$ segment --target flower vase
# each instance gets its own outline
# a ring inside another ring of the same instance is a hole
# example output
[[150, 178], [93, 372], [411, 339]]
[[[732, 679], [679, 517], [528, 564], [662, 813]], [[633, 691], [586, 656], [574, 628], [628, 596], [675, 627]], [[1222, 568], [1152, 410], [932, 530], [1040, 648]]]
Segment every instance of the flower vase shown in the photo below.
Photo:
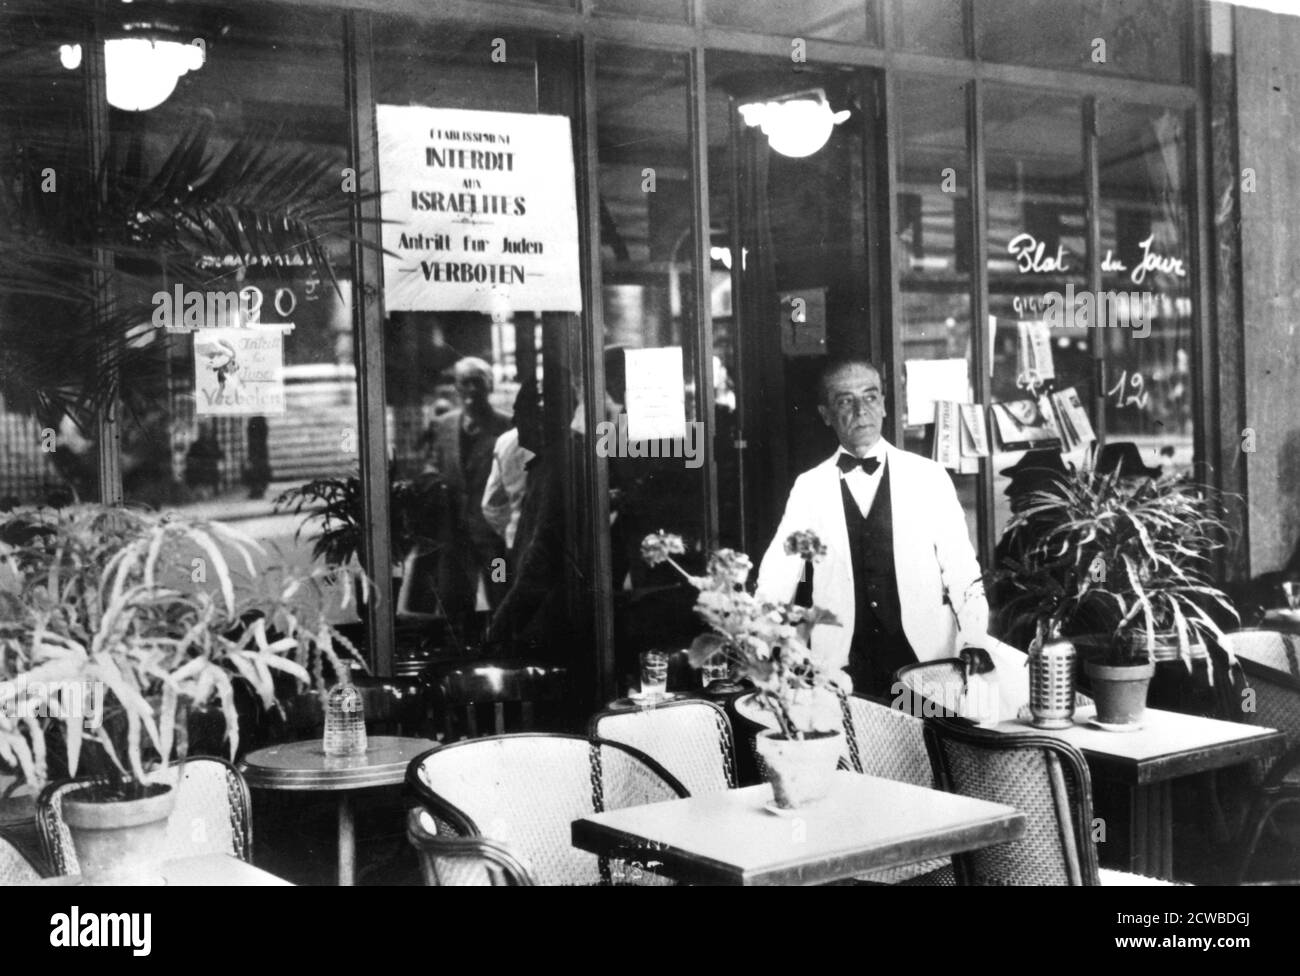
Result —
[[345, 666], [341, 673], [339, 682], [329, 693], [326, 704], [323, 743], [324, 754], [329, 757], [365, 756], [368, 746], [365, 724], [363, 698], [360, 691], [351, 681], [350, 669]]
[[782, 810], [795, 810], [821, 800], [829, 793], [842, 748], [843, 736], [837, 731], [806, 733], [804, 739], [788, 739], [777, 730], [764, 730], [755, 738], [755, 747], [773, 789], [773, 805]]

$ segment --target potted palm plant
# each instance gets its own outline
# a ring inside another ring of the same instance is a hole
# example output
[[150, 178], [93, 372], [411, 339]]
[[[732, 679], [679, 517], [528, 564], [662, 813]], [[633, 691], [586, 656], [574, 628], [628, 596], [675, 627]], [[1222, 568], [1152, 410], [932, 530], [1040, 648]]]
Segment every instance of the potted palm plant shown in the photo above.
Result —
[[1017, 540], [993, 575], [1005, 595], [1000, 611], [1004, 632], [1028, 626], [1036, 632], [1036, 643], [1062, 636], [1077, 644], [1096, 699], [1098, 724], [1124, 729], [1139, 724], [1156, 661], [1181, 660], [1189, 670], [1204, 656], [1207, 639], [1222, 643], [1223, 633], [1214, 616], [1221, 611], [1235, 619], [1235, 609], [1210, 576], [1213, 552], [1224, 545], [1228, 531], [1219, 501], [1213, 490], [1184, 476], [1126, 479], [1119, 474], [1082, 470], [1060, 475], [1030, 496], [1008, 524], [1004, 538]]
[[[695, 638], [689, 651], [689, 661], [695, 668], [720, 658], [728, 663], [737, 677], [753, 683], [757, 702], [776, 726], [759, 733], [756, 744], [773, 787], [775, 807], [779, 810], [794, 809], [825, 797], [842, 748], [842, 734], [837, 727], [839, 712], [836, 695], [851, 690], [851, 678], [827, 662], [811, 648], [813, 627], [840, 625], [834, 615], [821, 607], [763, 601], [745, 589], [753, 564], [746, 554], [725, 548], [710, 554], [705, 577], [691, 576], [672, 557], [686, 552], [681, 536], [660, 532], [644, 537], [641, 556], [652, 566], [667, 562], [699, 591], [695, 611], [711, 630]], [[826, 549], [812, 532], [796, 532], [786, 541], [786, 553], [817, 561]]]
[[[269, 708], [276, 707], [276, 672], [325, 691], [325, 665], [340, 674], [356, 650], [331, 624], [335, 598], [325, 579], [348, 570], [329, 566], [304, 572], [268, 565], [262, 546], [233, 528], [121, 508], [78, 506], [60, 510], [18, 510], [0, 521], [0, 739], [0, 761], [39, 788], [55, 764], [86, 785], [64, 797], [63, 809], [85, 877], [93, 883], [135, 883], [156, 877], [156, 860], [175, 795], [165, 779], [169, 764], [186, 756], [190, 710], [215, 702], [225, 718], [225, 740], [233, 759], [240, 743], [234, 688], [242, 682]], [[351, 586], [343, 586], [339, 609], [351, 599]]]

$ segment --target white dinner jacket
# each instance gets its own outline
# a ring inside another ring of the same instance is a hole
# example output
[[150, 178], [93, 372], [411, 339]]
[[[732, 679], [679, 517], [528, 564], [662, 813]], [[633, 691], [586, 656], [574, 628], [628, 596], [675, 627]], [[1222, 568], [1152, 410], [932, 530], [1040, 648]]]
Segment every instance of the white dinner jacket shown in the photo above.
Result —
[[[884, 454], [890, 479], [894, 557], [903, 628], [912, 649], [921, 661], [954, 656], [967, 643], [987, 648], [988, 608], [980, 578], [982, 572], [970, 541], [964, 513], [946, 469], [933, 461], [884, 443]], [[812, 648], [827, 664], [843, 668], [848, 662], [855, 617], [855, 594], [851, 554], [841, 492], [837, 453], [798, 477], [790, 493], [780, 525], [760, 564], [757, 591], [760, 597], [783, 603], [792, 599], [803, 568], [803, 558], [783, 552], [785, 540], [793, 531], [812, 530], [827, 547], [827, 555], [816, 565], [813, 577], [813, 603], [834, 613], [842, 626], [818, 626], [812, 633]], [[943, 603], [946, 593], [952, 605]]]

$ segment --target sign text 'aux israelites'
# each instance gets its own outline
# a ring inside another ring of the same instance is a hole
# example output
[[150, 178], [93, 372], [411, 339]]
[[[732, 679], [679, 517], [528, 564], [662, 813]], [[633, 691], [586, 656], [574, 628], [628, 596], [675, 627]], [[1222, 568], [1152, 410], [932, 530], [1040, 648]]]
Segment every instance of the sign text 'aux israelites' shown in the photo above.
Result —
[[563, 117], [380, 105], [378, 114], [383, 185], [396, 193], [385, 195], [385, 247], [399, 256], [385, 259], [386, 305], [392, 310], [451, 310], [493, 312], [504, 305], [513, 310], [579, 310], [576, 210], [568, 120]]

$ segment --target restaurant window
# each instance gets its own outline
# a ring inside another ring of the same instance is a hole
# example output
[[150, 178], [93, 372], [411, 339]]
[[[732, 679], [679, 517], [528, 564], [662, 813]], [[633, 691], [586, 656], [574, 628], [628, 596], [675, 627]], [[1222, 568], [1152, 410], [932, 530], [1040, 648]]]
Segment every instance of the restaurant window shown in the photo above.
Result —
[[971, 403], [973, 371], [977, 363], [972, 326], [972, 269], [973, 217], [971, 208], [966, 84], [944, 79], [926, 79], [903, 75], [896, 79], [895, 111], [899, 120], [897, 197], [894, 257], [898, 263], [899, 299], [904, 389], [894, 408], [904, 416], [904, 448], [936, 458], [950, 470], [967, 518], [971, 539], [977, 538], [978, 513], [976, 487], [979, 459], [974, 438], [963, 456], [962, 423], [971, 423], [977, 411], [969, 409], [964, 422], [959, 408], [944, 407], [944, 422], [936, 423], [936, 401], [958, 404]]
[[[391, 560], [399, 661], [418, 661], [429, 654], [457, 654], [489, 644], [542, 658], [557, 654], [570, 664], [578, 652], [573, 633], [592, 616], [568, 602], [588, 594], [579, 582], [591, 556], [576, 541], [588, 475], [574, 461], [585, 454], [581, 373], [575, 366], [580, 316], [515, 303], [536, 256], [554, 253], [555, 241], [539, 244], [545, 229], [513, 219], [544, 210], [543, 197], [576, 200], [574, 175], [561, 175], [573, 156], [567, 121], [551, 119], [545, 146], [532, 134], [535, 115], [569, 115], [572, 103], [554, 93], [574, 90], [574, 45], [496, 29], [486, 32], [377, 16], [373, 31], [374, 98], [377, 112], [381, 209], [400, 237], [385, 238], [400, 260], [385, 265], [383, 322], [392, 538]], [[577, 281], [577, 217], [569, 216], [559, 234], [575, 254], [557, 271]], [[441, 231], [419, 234], [409, 222], [430, 214]]]
[[85, 162], [90, 156], [84, 72], [63, 67], [59, 51], [80, 40], [81, 22], [72, 11], [42, 10], [38, 16], [29, 7], [25, 14], [0, 11], [0, 187], [0, 344], [0, 512], [17, 505], [95, 501], [99, 495], [94, 407], [80, 396], [95, 384], [96, 363], [89, 345], [97, 331], [85, 262], [90, 255], [81, 202], [93, 191]]
[[[1003, 473], [1033, 447], [1060, 451], [1062, 443], [1051, 435], [1049, 395], [1074, 391], [1082, 408], [1095, 423], [1091, 331], [1066, 318], [1049, 326], [1052, 295], [1062, 302], [1088, 288], [1086, 206], [1081, 98], [989, 85], [983, 96], [988, 224], [987, 263], [989, 311], [992, 336], [992, 407], [988, 424], [995, 470], [995, 537], [1005, 525], [1011, 507], [1007, 495], [1012, 479]], [[1086, 447], [1080, 446], [1069, 458], [1080, 460]]]
[[791, 3], [787, 0], [706, 0], [705, 9], [707, 20], [713, 24], [791, 37], [793, 55], [798, 52], [794, 45], [799, 38], [819, 38], [849, 43], [876, 45], [880, 44], [877, 0], [809, 0], [799, 3]]
[[685, 22], [690, 17], [691, 0], [593, 0], [591, 5], [596, 12], [616, 14], [641, 18], [677, 22]]
[[[164, 266], [118, 295], [122, 307], [140, 310], [128, 327], [137, 355], [122, 362], [120, 421], [122, 482], [125, 501], [228, 522], [268, 544], [269, 558], [305, 565], [314, 561], [309, 533], [298, 536], [299, 517], [275, 505], [281, 491], [355, 467], [359, 452], [348, 227], [351, 199], [345, 191], [348, 119], [344, 98], [341, 16], [281, 7], [252, 10], [189, 6], [177, 13], [183, 36], [203, 39], [202, 65], [180, 76], [173, 95], [146, 112], [110, 108], [108, 159], [118, 193], [196, 187], [196, 205], [211, 204], [227, 230], [191, 255], [195, 277], [181, 281]], [[267, 216], [285, 208], [318, 209], [333, 231], [320, 254], [286, 248]], [[191, 316], [195, 296], [203, 300], [199, 315]]]
[[712, 426], [705, 414], [716, 406], [703, 403], [696, 381], [700, 369], [696, 307], [696, 253], [691, 152], [689, 55], [601, 46], [596, 59], [598, 181], [601, 221], [601, 292], [604, 314], [605, 417], [614, 435], [603, 452], [609, 471], [616, 658], [620, 674], [631, 671], [638, 652], [660, 646], [686, 647], [697, 628], [691, 610], [695, 594], [669, 566], [649, 567], [640, 556], [640, 543], [647, 533], [663, 530], [684, 536], [691, 572], [702, 572], [705, 531], [704, 438]]
[[973, 4], [976, 56], [982, 60], [1064, 70], [1085, 70], [1172, 83], [1182, 82], [1186, 76], [1187, 49], [1193, 4], [1184, 0], [1125, 0], [1121, 3], [1098, 0], [976, 0]]
[[960, 58], [966, 57], [967, 47], [965, 24], [966, 0], [891, 0], [897, 45], [906, 50], [924, 54]]
[[1194, 334], [1190, 189], [1185, 167], [1188, 149], [1188, 115], [1180, 110], [1101, 99], [1098, 106], [1102, 281], [1107, 328], [1096, 329], [1105, 365], [1105, 423], [1107, 440], [1136, 442], [1145, 467], [1166, 473], [1186, 471], [1193, 463], [1194, 384], [1193, 373]]

